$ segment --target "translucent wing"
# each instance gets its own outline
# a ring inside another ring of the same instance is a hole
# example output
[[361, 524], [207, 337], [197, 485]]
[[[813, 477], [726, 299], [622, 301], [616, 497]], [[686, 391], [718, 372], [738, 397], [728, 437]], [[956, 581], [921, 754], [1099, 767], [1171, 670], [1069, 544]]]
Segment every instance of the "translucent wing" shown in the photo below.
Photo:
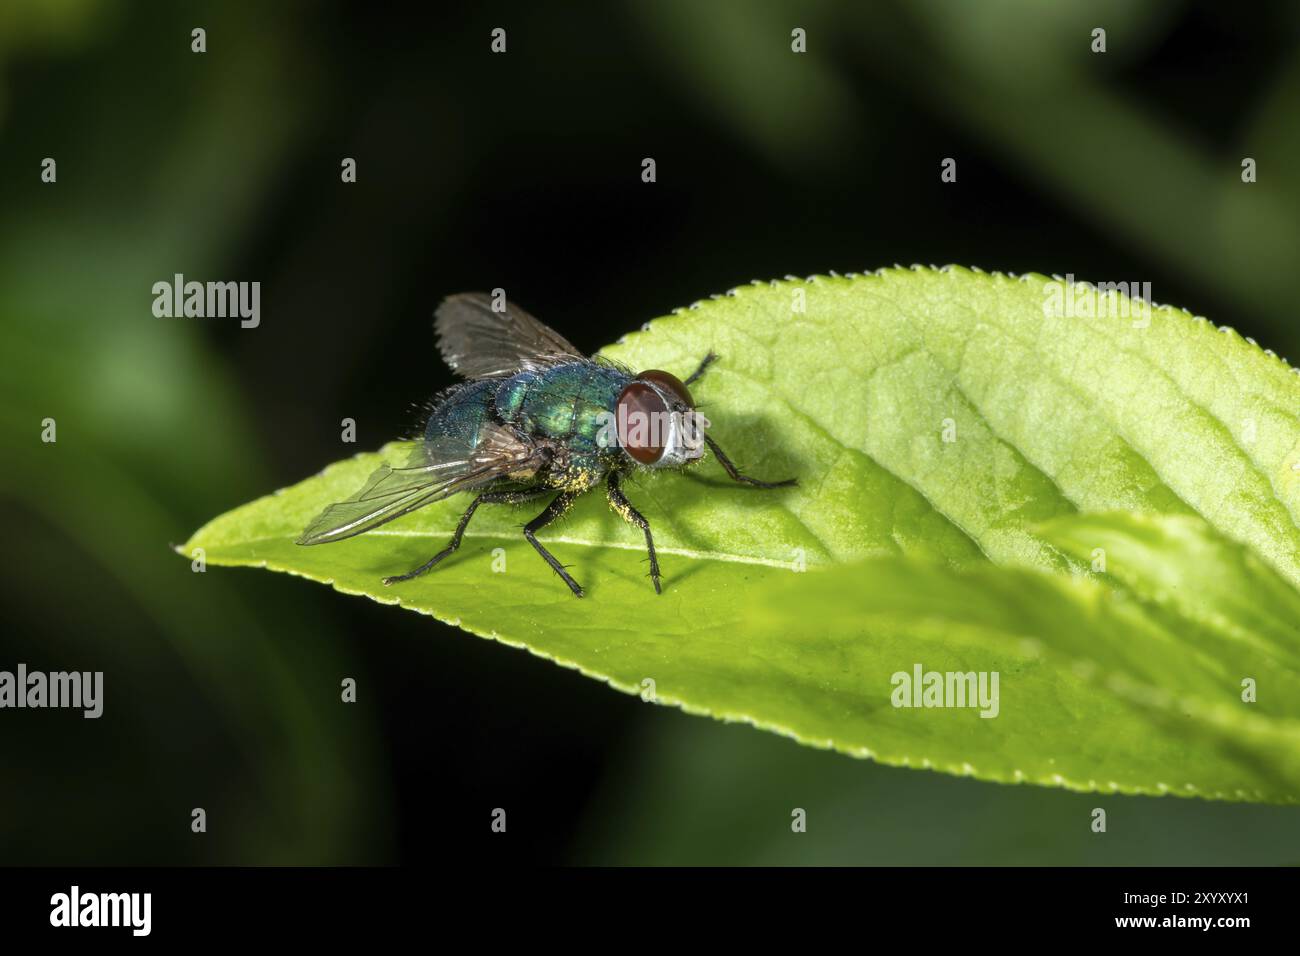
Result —
[[483, 293], [463, 293], [446, 298], [436, 311], [435, 328], [442, 357], [454, 371], [467, 378], [486, 378], [511, 374], [521, 369], [547, 366], [582, 357], [581, 353], [559, 334], [522, 309], [507, 303], [504, 312], [493, 311], [491, 297]]
[[296, 542], [302, 545], [313, 545], [341, 540], [366, 532], [433, 502], [509, 475], [526, 473], [540, 463], [537, 447], [505, 426], [489, 425], [475, 447], [451, 438], [413, 444], [409, 466], [398, 468], [384, 465], [373, 473], [363, 488], [347, 501], [331, 504], [309, 525]]

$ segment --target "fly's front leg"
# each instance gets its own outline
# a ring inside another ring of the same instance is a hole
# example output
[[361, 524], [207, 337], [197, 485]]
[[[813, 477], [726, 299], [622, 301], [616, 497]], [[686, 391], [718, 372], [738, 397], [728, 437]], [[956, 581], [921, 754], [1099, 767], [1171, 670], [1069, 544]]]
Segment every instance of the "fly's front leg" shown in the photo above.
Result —
[[656, 593], [661, 594], [660, 572], [652, 535], [647, 519], [633, 507], [621, 490], [619, 473], [611, 470], [607, 479], [607, 494], [610, 506], [631, 524], [643, 530], [650, 563], [650, 574]]
[[704, 440], [719, 462], [730, 477], [737, 482], [749, 484], [756, 487], [769, 489], [774, 488], [792, 486], [797, 484], [797, 478], [774, 482], [763, 481], [745, 475], [740, 472], [711, 437], [706, 434]]
[[540, 488], [515, 491], [487, 492], [476, 497], [462, 516], [448, 546], [441, 551], [424, 564], [404, 574], [384, 578], [382, 582], [385, 586], [419, 577], [431, 570], [440, 562], [458, 549], [468, 524], [479, 505], [487, 503], [506, 503], [513, 504], [537, 498], [550, 489]]
[[701, 362], [695, 371], [685, 380], [685, 384], [689, 386], [699, 379], [703, 375], [710, 365], [714, 363], [718, 358], [716, 354], [710, 351]]
[[579, 496], [577, 492], [565, 491], [558, 495], [543, 512], [525, 526], [523, 532], [524, 536], [556, 573], [563, 579], [575, 596], [582, 597], [583, 591], [576, 581], [570, 576], [563, 566], [535, 537], [535, 533], [567, 512]]

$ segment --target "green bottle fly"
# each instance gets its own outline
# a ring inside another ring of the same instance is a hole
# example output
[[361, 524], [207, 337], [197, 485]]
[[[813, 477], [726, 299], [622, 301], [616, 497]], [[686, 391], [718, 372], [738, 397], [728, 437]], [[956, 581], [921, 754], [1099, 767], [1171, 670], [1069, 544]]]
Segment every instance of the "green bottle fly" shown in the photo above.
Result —
[[609, 361], [586, 358], [557, 333], [521, 309], [476, 292], [449, 297], [437, 310], [435, 324], [441, 353], [452, 369], [469, 380], [439, 395], [409, 467], [379, 469], [353, 498], [327, 507], [302, 534], [297, 543], [311, 545], [346, 540], [460, 491], [476, 492], [446, 548], [412, 571], [383, 579], [386, 586], [417, 578], [455, 552], [476, 509], [486, 503], [516, 504], [554, 494], [546, 508], [523, 528], [523, 535], [579, 598], [584, 591], [536, 537], [536, 532], [565, 513], [579, 496], [604, 480], [611, 508], [644, 532], [654, 590], [661, 593], [661, 576], [649, 524], [622, 493], [620, 477], [633, 468], [683, 467], [701, 459], [708, 448], [733, 480], [765, 489], [793, 485], [796, 481], [764, 482], [741, 474], [705, 430], [710, 423], [696, 410], [689, 388], [717, 357], [710, 353], [684, 382], [666, 371], [650, 370], [636, 374]]

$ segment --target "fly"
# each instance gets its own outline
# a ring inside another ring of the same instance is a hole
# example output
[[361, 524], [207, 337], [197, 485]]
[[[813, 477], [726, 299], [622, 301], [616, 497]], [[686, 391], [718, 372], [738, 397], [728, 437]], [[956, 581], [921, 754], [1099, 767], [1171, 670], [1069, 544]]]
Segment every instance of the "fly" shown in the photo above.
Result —
[[330, 505], [302, 532], [298, 545], [333, 543], [368, 531], [462, 490], [476, 493], [446, 546], [424, 564], [408, 572], [382, 579], [386, 587], [426, 574], [458, 549], [471, 518], [482, 504], [518, 504], [553, 495], [543, 512], [523, 527], [524, 537], [578, 598], [584, 590], [536, 537], [537, 532], [566, 513], [580, 496], [603, 481], [611, 508], [644, 533], [654, 589], [662, 594], [660, 570], [649, 523], [622, 492], [621, 477], [638, 468], [682, 468], [712, 452], [732, 480], [764, 489], [795, 485], [796, 479], [768, 483], [742, 474], [705, 430], [711, 424], [697, 410], [689, 389], [717, 358], [710, 352], [684, 381], [662, 369], [635, 373], [613, 362], [585, 357], [564, 338], [525, 311], [508, 303], [499, 312], [487, 294], [465, 293], [448, 297], [436, 311], [435, 329], [442, 358], [465, 380], [439, 395], [408, 468], [380, 467], [351, 499]]

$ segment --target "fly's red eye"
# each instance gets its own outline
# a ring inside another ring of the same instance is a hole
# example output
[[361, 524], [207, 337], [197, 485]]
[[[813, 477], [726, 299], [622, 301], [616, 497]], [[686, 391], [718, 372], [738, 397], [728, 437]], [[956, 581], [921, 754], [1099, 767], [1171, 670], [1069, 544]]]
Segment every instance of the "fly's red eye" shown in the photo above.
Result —
[[664, 389], [670, 394], [675, 396], [689, 408], [695, 408], [694, 401], [685, 383], [670, 373], [662, 370], [652, 369], [641, 373], [637, 378], [641, 381], [652, 382]]
[[650, 384], [640, 381], [633, 381], [625, 387], [620, 395], [616, 412], [619, 443], [635, 461], [648, 465], [658, 462], [663, 455], [666, 430], [664, 426], [669, 410], [663, 398]]

